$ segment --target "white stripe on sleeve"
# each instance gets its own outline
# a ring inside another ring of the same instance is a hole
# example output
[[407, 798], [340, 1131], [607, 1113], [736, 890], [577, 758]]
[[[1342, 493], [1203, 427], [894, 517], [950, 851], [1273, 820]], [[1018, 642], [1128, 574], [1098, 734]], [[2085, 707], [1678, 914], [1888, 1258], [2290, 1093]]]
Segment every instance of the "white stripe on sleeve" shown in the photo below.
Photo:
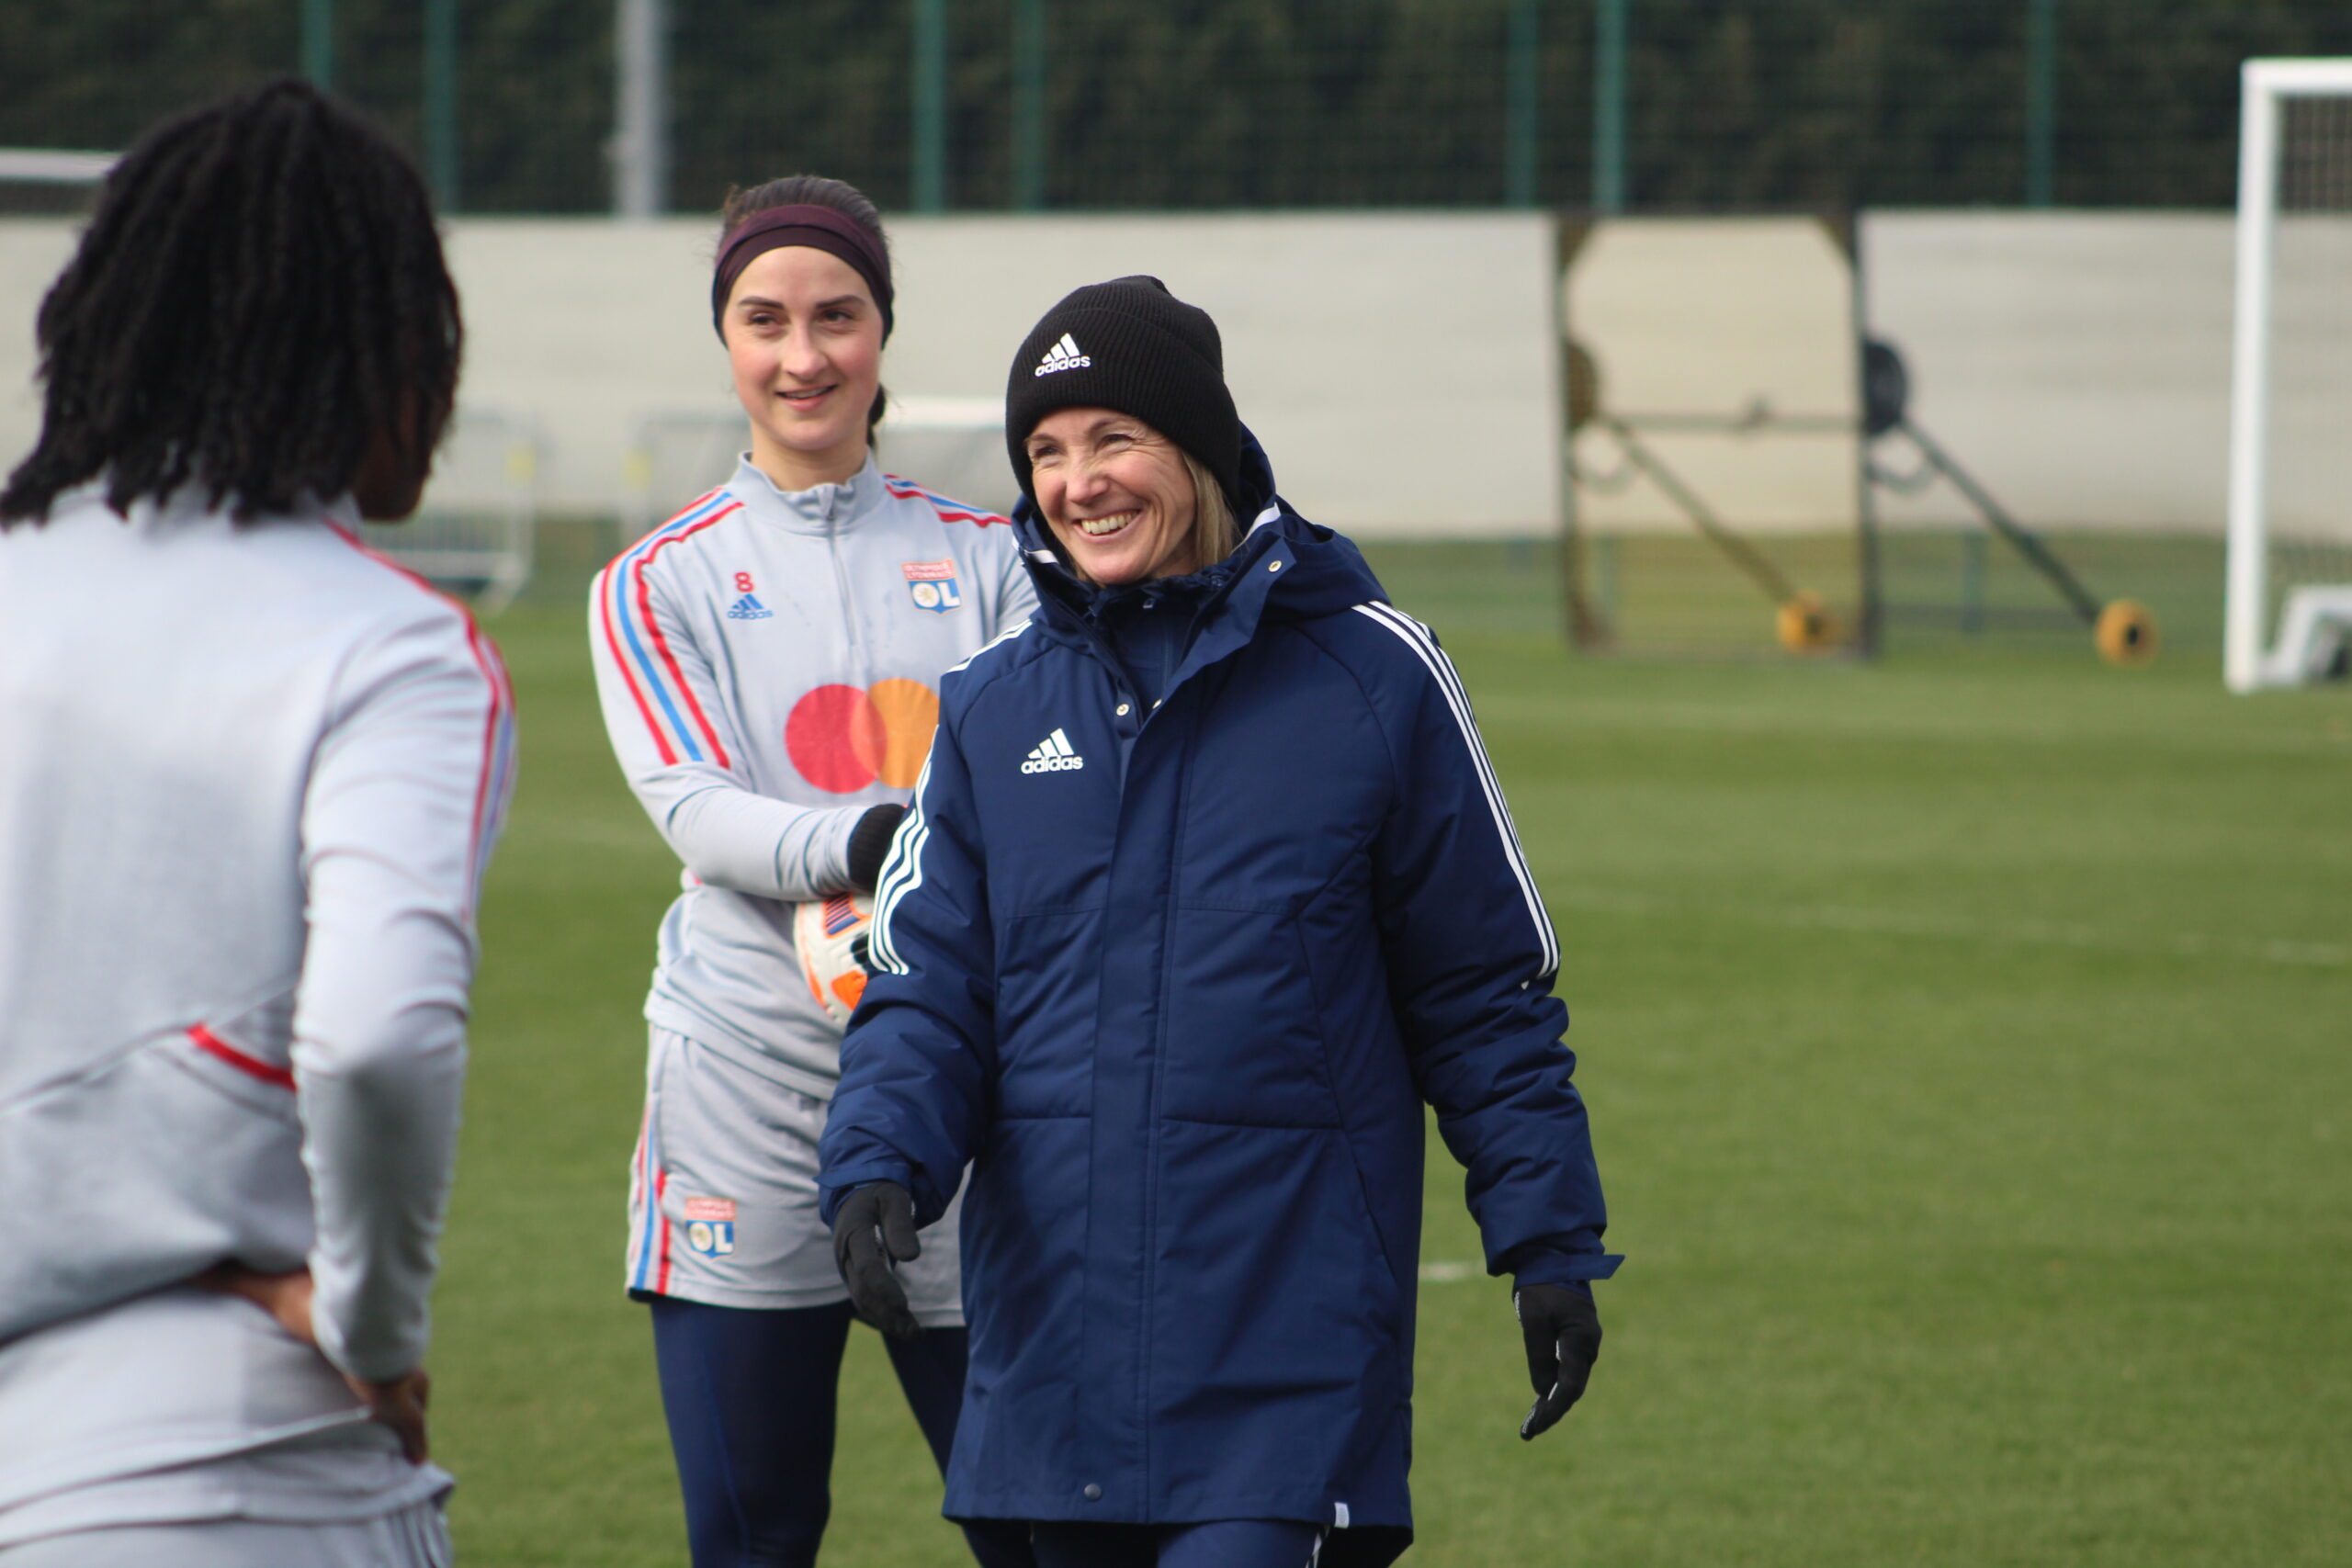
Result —
[[1353, 608], [1387, 628], [1410, 649], [1436, 680], [1460, 728], [1503, 844], [1506, 859], [1521, 892], [1538, 934], [1543, 957], [1539, 978], [1555, 974], [1560, 959], [1558, 943], [1524, 856], [1500, 788], [1480, 739], [1467, 696], [1452, 664], [1426, 626], [1387, 604], [1369, 602]]
[[897, 830], [875, 897], [868, 955], [876, 968], [902, 976], [910, 968], [899, 956], [891, 939], [890, 920], [901, 898], [922, 884], [922, 855], [930, 831], [924, 806], [932, 768], [928, 756], [915, 785], [910, 810]]

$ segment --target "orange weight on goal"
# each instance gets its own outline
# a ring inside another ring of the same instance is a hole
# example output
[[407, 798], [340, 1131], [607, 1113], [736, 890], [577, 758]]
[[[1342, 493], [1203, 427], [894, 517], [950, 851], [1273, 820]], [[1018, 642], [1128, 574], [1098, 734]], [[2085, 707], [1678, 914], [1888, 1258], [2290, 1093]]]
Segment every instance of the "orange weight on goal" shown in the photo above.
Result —
[[2154, 659], [2158, 647], [2156, 626], [2152, 613], [2143, 604], [2130, 600], [2116, 600], [2106, 604], [2096, 622], [2095, 639], [2099, 655], [2109, 663], [2126, 667], [2144, 666]]

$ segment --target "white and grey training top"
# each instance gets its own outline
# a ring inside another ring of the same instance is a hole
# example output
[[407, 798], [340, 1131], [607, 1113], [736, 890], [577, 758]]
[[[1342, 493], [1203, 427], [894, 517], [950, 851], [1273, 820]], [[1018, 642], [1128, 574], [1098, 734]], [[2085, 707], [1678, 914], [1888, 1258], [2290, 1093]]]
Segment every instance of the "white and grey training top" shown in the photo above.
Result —
[[[512, 699], [496, 654], [461, 610], [360, 547], [348, 502], [239, 525], [192, 498], [112, 513], [91, 487], [61, 498], [49, 522], [0, 530], [0, 1540], [134, 1517], [364, 1517], [447, 1483], [438, 1472], [407, 1467], [334, 1372], [387, 1380], [419, 1364], [457, 1131], [479, 881], [500, 824], [513, 765]], [[322, 1359], [246, 1302], [170, 1287], [232, 1258], [264, 1270], [310, 1266]]]
[[791, 942], [791, 904], [845, 886], [846, 840], [858, 818], [874, 804], [908, 801], [930, 747], [940, 674], [1028, 616], [1035, 599], [1009, 523], [880, 471], [872, 457], [846, 482], [785, 493], [745, 457], [731, 479], [619, 555], [594, 581], [589, 626], [606, 728], [630, 786], [684, 865], [684, 891], [664, 918], [646, 1018], [804, 1093], [828, 1100], [838, 1076], [839, 1032], [820, 1010], [800, 976]]

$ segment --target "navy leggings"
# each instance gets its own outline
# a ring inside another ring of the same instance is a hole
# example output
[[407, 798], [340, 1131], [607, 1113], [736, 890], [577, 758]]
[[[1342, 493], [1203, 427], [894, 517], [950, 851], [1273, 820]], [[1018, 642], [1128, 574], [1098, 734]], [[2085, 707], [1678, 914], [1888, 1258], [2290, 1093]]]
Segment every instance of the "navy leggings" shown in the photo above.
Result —
[[1313, 1526], [1290, 1520], [1217, 1520], [1188, 1526], [1100, 1525], [1038, 1522], [1034, 1529], [1037, 1568], [1312, 1568], [1319, 1551], [1320, 1532]]
[[[813, 1568], [828, 1517], [839, 1370], [853, 1316], [849, 1303], [798, 1310], [737, 1309], [656, 1296], [650, 1299], [661, 1390], [682, 1485], [694, 1568]], [[933, 1328], [910, 1341], [885, 1340], [894, 1369], [934, 1459], [944, 1471], [960, 1406], [969, 1337], [962, 1328]], [[1035, 1562], [1023, 1523], [988, 1522], [963, 1527], [972, 1552], [983, 1568], [1031, 1568]]]

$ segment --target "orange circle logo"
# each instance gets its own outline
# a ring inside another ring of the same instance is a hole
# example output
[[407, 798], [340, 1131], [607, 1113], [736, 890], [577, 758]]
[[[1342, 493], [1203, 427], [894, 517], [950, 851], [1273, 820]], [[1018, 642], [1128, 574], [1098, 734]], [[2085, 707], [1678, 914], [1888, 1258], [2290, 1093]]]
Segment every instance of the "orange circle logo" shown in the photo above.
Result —
[[938, 700], [934, 692], [920, 682], [892, 677], [864, 690], [840, 683], [819, 686], [807, 694], [793, 706], [784, 731], [788, 754], [794, 765], [814, 787], [834, 794], [856, 793], [877, 782], [894, 788], [911, 788], [919, 778], [937, 721]]

